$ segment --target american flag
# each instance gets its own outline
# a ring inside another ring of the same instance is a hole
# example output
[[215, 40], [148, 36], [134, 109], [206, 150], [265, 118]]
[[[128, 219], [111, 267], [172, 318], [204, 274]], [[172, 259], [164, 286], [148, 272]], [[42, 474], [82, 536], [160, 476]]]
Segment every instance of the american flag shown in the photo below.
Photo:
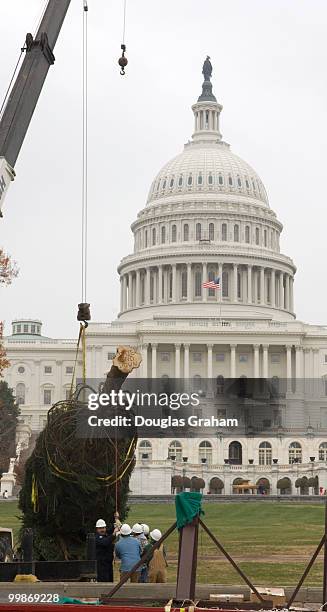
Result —
[[213, 289], [220, 289], [220, 278], [216, 278], [216, 279], [206, 281], [202, 283], [202, 287], [204, 288]]

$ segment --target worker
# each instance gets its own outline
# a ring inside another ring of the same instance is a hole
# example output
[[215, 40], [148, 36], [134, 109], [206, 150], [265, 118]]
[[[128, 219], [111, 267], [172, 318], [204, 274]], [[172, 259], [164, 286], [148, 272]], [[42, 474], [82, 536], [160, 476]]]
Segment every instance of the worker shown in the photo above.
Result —
[[[146, 545], [148, 544], [148, 540], [144, 532], [142, 524], [138, 523], [135, 523], [132, 528], [132, 536], [136, 538], [139, 542], [141, 547], [141, 556], [142, 556]], [[145, 583], [146, 582], [147, 572], [147, 564], [145, 563], [141, 566], [140, 571], [139, 582]]]
[[[122, 524], [120, 531], [120, 537], [115, 546], [115, 555], [121, 562], [120, 569], [121, 579], [129, 573], [135, 564], [136, 565], [141, 559], [141, 547], [140, 543], [136, 537], [132, 537], [132, 528], [127, 524]], [[133, 584], [139, 582], [140, 572], [140, 567], [130, 575], [130, 580]]]
[[[167, 583], [167, 568], [168, 566], [166, 558], [166, 552], [162, 543], [158, 549], [154, 549], [148, 561], [148, 579], [150, 583]], [[145, 547], [144, 552], [145, 553], [149, 552], [155, 543], [161, 539], [162, 535], [160, 529], [155, 529], [150, 532], [149, 544]]]
[[96, 539], [95, 537], [96, 547], [97, 573], [97, 582], [113, 582], [113, 559], [114, 543], [115, 537], [112, 529], [107, 529], [106, 523], [103, 519], [99, 519], [96, 523]]

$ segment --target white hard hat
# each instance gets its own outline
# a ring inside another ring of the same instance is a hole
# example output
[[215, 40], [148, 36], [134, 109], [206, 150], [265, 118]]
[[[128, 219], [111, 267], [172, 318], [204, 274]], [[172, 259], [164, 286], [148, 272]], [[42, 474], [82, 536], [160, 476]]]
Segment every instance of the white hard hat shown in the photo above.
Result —
[[120, 529], [120, 531], [121, 535], [125, 536], [130, 535], [132, 531], [131, 527], [127, 524], [123, 524]]
[[143, 533], [146, 535], [148, 535], [150, 530], [149, 526], [146, 524], [141, 524], [142, 530], [143, 528]]
[[106, 522], [102, 519], [98, 519], [96, 523], [96, 528], [101, 528], [106, 527]]
[[132, 528], [132, 532], [136, 534], [141, 534], [143, 531], [142, 525], [138, 523], [135, 523]]
[[154, 529], [154, 530], [150, 532], [150, 535], [153, 540], [157, 542], [158, 541], [161, 539], [162, 535], [161, 531], [158, 529]]

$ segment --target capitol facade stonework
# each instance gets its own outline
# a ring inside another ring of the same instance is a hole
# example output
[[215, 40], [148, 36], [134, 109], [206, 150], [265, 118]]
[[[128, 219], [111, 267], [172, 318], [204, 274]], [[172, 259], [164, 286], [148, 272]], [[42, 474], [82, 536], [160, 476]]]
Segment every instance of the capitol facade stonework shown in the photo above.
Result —
[[[201, 390], [207, 380], [213, 381], [211, 393], [202, 393], [201, 405], [204, 410], [210, 396], [218, 416], [225, 418], [228, 401], [223, 391], [228, 380], [241, 378], [269, 380], [276, 393], [270, 404], [272, 417], [263, 420], [261, 429], [234, 438], [217, 429], [212, 436], [179, 439], [159, 438], [139, 439], [136, 465], [130, 484], [132, 494], [167, 494], [182, 488], [191, 488], [195, 478], [201, 479], [203, 492], [231, 495], [242, 481], [251, 481], [269, 494], [317, 494], [327, 487], [327, 327], [307, 324], [296, 319], [293, 290], [296, 267], [291, 258], [279, 250], [282, 224], [270, 206], [264, 185], [254, 169], [234, 153], [222, 138], [220, 127], [222, 107], [213, 94], [210, 76], [206, 72], [201, 95], [192, 107], [194, 118], [193, 135], [182, 151], [163, 167], [152, 182], [146, 204], [131, 226], [134, 237], [134, 251], [122, 259], [118, 267], [120, 283], [120, 311], [115, 322], [90, 323], [87, 332], [87, 370], [89, 378], [104, 378], [118, 344], [137, 345], [142, 355], [142, 365], [134, 375], [141, 378], [185, 379], [193, 389]], [[21, 409], [20, 436], [31, 444], [46, 421], [47, 410], [55, 402], [68, 396], [74, 364], [76, 341], [44, 338], [40, 320], [14, 320], [11, 335], [5, 336], [5, 345], [11, 365], [4, 376], [14, 390]], [[203, 282], [219, 279], [220, 289], [203, 288]], [[241, 401], [244, 412], [258, 397]]]

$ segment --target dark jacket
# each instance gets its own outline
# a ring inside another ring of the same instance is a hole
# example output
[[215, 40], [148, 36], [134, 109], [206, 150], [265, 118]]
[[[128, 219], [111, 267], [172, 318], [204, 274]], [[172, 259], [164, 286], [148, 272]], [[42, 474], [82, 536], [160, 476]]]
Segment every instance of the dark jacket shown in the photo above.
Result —
[[101, 535], [96, 532], [95, 542], [96, 540], [96, 557], [97, 561], [103, 561], [112, 562], [113, 559], [114, 543], [115, 538], [113, 534]]

